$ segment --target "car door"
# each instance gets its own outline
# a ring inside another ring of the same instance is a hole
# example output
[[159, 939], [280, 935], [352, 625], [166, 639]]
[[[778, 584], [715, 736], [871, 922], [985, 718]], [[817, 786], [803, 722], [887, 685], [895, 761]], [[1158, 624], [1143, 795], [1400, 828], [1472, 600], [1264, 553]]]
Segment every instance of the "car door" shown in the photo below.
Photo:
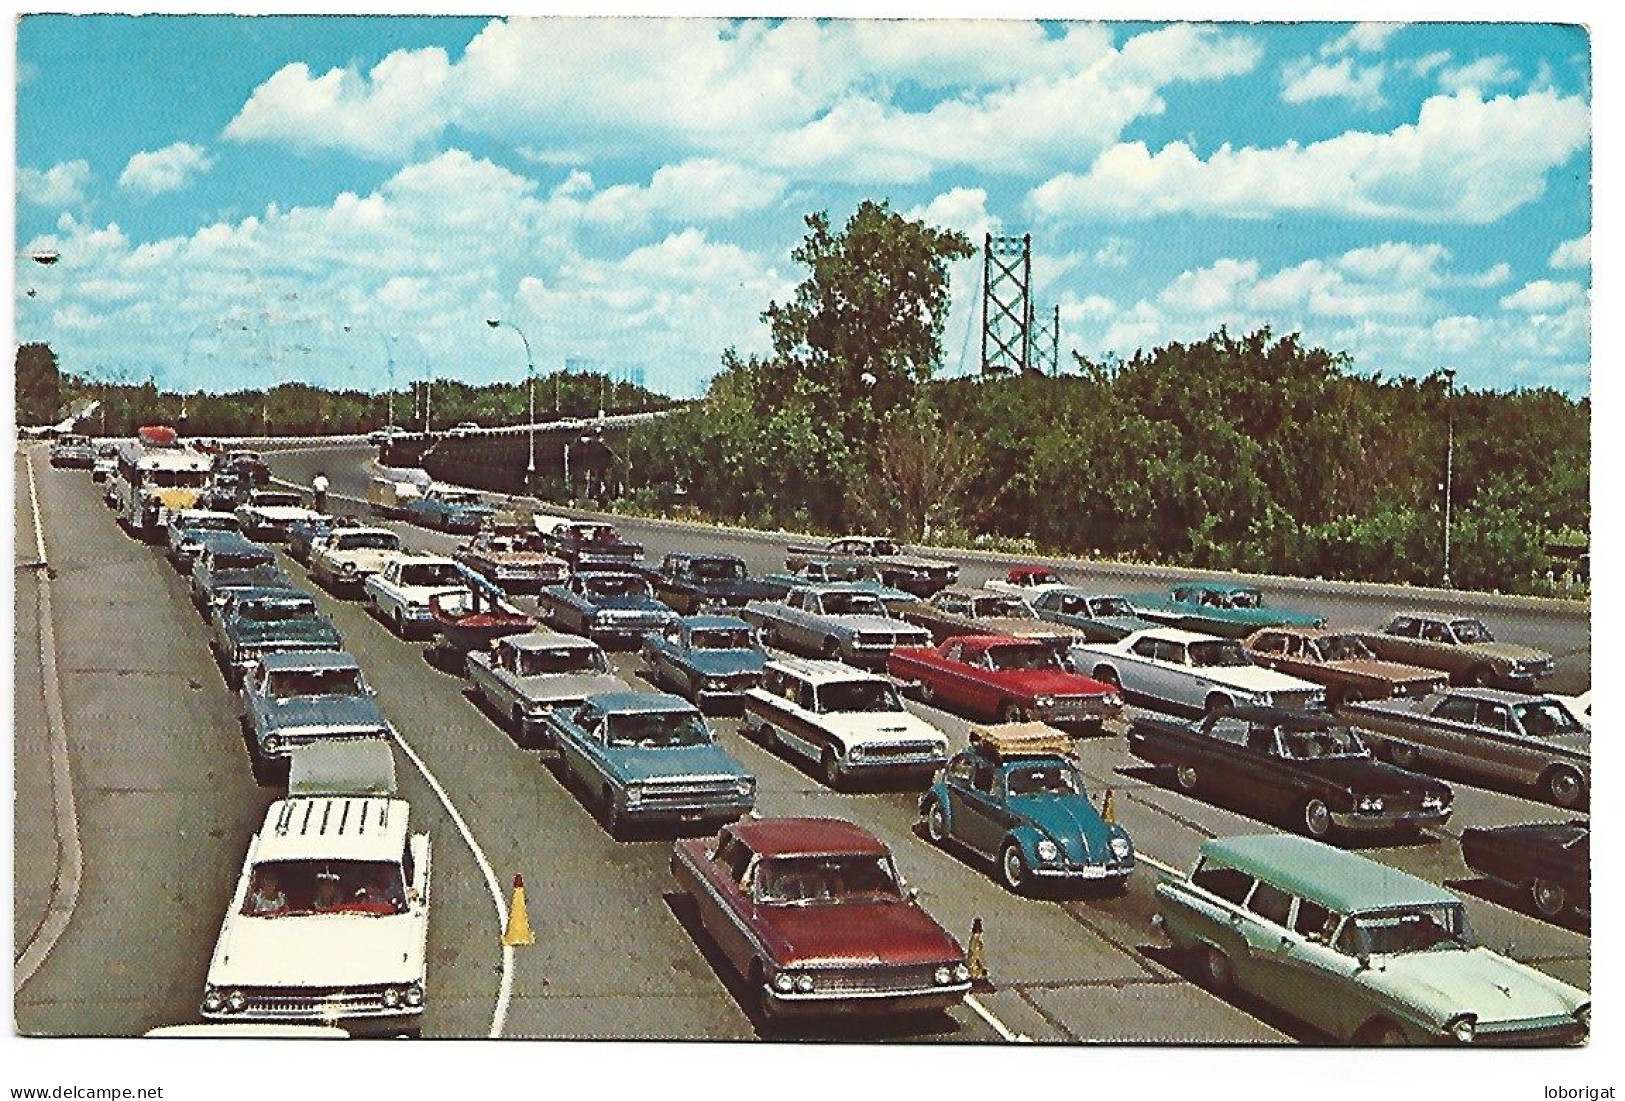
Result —
[[1296, 1004], [1302, 1000], [1312, 1000], [1313, 995], [1296, 989], [1294, 980], [1299, 977], [1291, 966], [1290, 949], [1292, 942], [1290, 923], [1293, 895], [1264, 880], [1258, 880], [1243, 906], [1239, 921], [1232, 922], [1245, 945], [1245, 960], [1234, 960], [1238, 976], [1246, 975], [1244, 985], [1265, 1000], [1296, 1012]]
[[1434, 759], [1461, 766], [1477, 767], [1475, 749], [1479, 737], [1478, 728], [1479, 718], [1478, 701], [1470, 696], [1448, 695], [1439, 701], [1431, 715], [1423, 718], [1417, 725], [1415, 741]]
[[1476, 728], [1469, 744], [1463, 748], [1471, 755], [1473, 766], [1481, 772], [1502, 779], [1522, 783], [1533, 782], [1539, 775], [1548, 759], [1546, 755], [1519, 742], [1524, 737], [1521, 727], [1508, 704], [1498, 701], [1480, 699], [1477, 704]]
[[1283, 931], [1272, 961], [1280, 971], [1280, 1004], [1296, 1016], [1333, 1037], [1345, 1040], [1371, 1017], [1369, 1002], [1360, 995], [1358, 959], [1333, 947], [1333, 939], [1343, 917], [1311, 899], [1296, 898], [1288, 929]]
[[600, 758], [605, 736], [605, 715], [591, 704], [583, 704], [559, 724], [560, 735], [557, 740], [561, 758], [567, 770], [575, 775], [580, 782], [588, 786], [593, 796], [597, 795], [600, 777]]
[[966, 784], [955, 784], [950, 787], [950, 806], [955, 837], [970, 848], [990, 856], [995, 854], [1003, 835], [1003, 809], [999, 799], [999, 768], [990, 760], [975, 755], [972, 759], [970, 781]]

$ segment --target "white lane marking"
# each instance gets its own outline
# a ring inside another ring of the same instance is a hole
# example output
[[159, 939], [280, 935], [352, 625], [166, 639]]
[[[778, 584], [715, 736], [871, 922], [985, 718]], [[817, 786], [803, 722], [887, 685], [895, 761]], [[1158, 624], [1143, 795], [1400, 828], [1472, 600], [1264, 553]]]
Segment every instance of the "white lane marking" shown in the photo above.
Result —
[[66, 729], [57, 667], [49, 576], [32, 457], [26, 457], [40, 568], [36, 573], [42, 691], [50, 745], [52, 788], [56, 832], [59, 843], [58, 872], [47, 914], [16, 961], [14, 973], [14, 997], [31, 980], [67, 929], [78, 900], [83, 876], [83, 853], [74, 799]]
[[995, 1030], [1005, 1042], [1018, 1043], [1029, 1043], [1033, 1042], [1030, 1036], [1012, 1031], [990, 1011], [983, 1004], [975, 995], [966, 995], [965, 1002]]
[[1182, 878], [1185, 874], [1183, 870], [1161, 861], [1141, 851], [1135, 851], [1137, 861], [1146, 863], [1164, 873]]
[[[491, 866], [466, 823], [451, 801], [445, 790], [397, 729], [395, 739], [435, 793], [469, 848], [486, 881], [496, 912], [499, 939], [505, 927], [506, 913], [500, 884]], [[494, 1039], [501, 1038], [511, 998], [514, 966], [513, 947], [502, 945], [503, 964], [498, 996], [487, 1038]]]

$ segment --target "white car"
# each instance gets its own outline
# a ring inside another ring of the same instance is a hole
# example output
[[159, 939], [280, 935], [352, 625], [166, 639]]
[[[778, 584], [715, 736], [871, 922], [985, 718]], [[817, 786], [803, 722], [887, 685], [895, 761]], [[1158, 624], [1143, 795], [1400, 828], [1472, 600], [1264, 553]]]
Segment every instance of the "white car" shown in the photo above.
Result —
[[1130, 701], [1172, 713], [1205, 714], [1222, 707], [1255, 704], [1307, 711], [1325, 707], [1325, 691], [1322, 686], [1257, 665], [1239, 641], [1173, 628], [1153, 628], [1135, 632], [1114, 643], [1078, 643], [1070, 647], [1067, 655], [1075, 671], [1119, 687]]
[[1023, 566], [1010, 569], [1005, 578], [994, 578], [984, 582], [984, 589], [1018, 595], [1030, 601], [1041, 593], [1056, 589], [1069, 588], [1071, 584], [1063, 580], [1053, 571], [1045, 567], [1033, 566]]
[[745, 692], [743, 731], [769, 748], [801, 757], [818, 767], [828, 785], [836, 789], [855, 776], [900, 773], [928, 774], [946, 765], [948, 740], [940, 729], [906, 709], [889, 679], [833, 661], [785, 658], [766, 662], [761, 685]]
[[351, 1032], [416, 1033], [424, 1006], [430, 871], [430, 837], [409, 832], [409, 803], [385, 796], [300, 796], [273, 803], [250, 845], [208, 968], [200, 1014], [209, 1021], [337, 1024]]
[[433, 614], [429, 603], [433, 597], [460, 594], [472, 598], [471, 582], [463, 567], [448, 557], [432, 555], [406, 555], [391, 559], [382, 570], [369, 576], [363, 586], [365, 597], [372, 611], [403, 638], [433, 632]]
[[474, 435], [481, 431], [481, 426], [474, 422], [461, 422], [450, 429], [447, 434], [450, 438], [462, 438]]
[[322, 515], [305, 506], [299, 494], [291, 491], [255, 489], [250, 492], [247, 500], [237, 507], [236, 514], [246, 534], [253, 539], [287, 541], [289, 528], [295, 523]]
[[577, 707], [587, 696], [617, 692], [635, 692], [636, 688], [614, 673], [600, 645], [589, 639], [553, 631], [541, 630], [502, 638], [490, 651], [471, 651], [466, 658], [466, 672], [477, 692], [493, 712], [507, 720], [520, 744], [530, 747], [544, 744], [547, 732], [546, 715], [555, 708]]
[[388, 529], [376, 527], [334, 528], [326, 537], [313, 545], [310, 553], [309, 570], [312, 579], [331, 590], [360, 591], [368, 577], [381, 571], [389, 562], [408, 554], [398, 534]]

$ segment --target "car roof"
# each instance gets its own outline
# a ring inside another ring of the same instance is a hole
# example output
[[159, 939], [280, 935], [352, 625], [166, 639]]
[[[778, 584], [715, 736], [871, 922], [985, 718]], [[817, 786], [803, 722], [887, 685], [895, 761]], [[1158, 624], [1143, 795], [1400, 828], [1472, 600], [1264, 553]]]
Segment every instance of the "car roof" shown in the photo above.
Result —
[[314, 598], [311, 594], [290, 586], [278, 585], [257, 585], [233, 590], [229, 598], [234, 606], [264, 599], [283, 601], [296, 600], [314, 604]]
[[835, 593], [847, 593], [867, 595], [873, 595], [872, 590], [867, 586], [861, 583], [849, 582], [808, 582], [796, 586], [797, 589], [810, 589], [820, 594]]
[[954, 585], [942, 589], [939, 594], [950, 594], [968, 599], [998, 599], [1003, 600], [1020, 599], [1020, 597], [1008, 592], [1002, 592], [964, 585]]
[[272, 651], [261, 656], [261, 661], [265, 669], [270, 672], [345, 669], [360, 669], [360, 664], [356, 658], [344, 651]]
[[1169, 590], [1181, 588], [1203, 588], [1221, 592], [1233, 592], [1240, 591], [1255, 592], [1260, 588], [1255, 584], [1231, 581], [1220, 581], [1200, 579], [1169, 582]]
[[567, 648], [574, 649], [599, 649], [598, 645], [590, 639], [562, 632], [546, 630], [539, 630], [503, 637], [502, 643], [516, 649], [528, 651], [535, 651]]
[[814, 685], [833, 682], [847, 682], [855, 680], [888, 680], [879, 674], [851, 666], [835, 660], [801, 658], [789, 656], [774, 657], [767, 663], [767, 667], [776, 667]]
[[651, 713], [676, 711], [697, 712], [695, 706], [680, 696], [664, 693], [623, 691], [593, 694], [584, 701], [608, 713]]
[[1376, 861], [1313, 840], [1285, 834], [1230, 837], [1210, 840], [1201, 845], [1204, 859], [1252, 874], [1276, 887], [1345, 914], [1403, 906], [1459, 902], [1458, 898], [1444, 888]]
[[1158, 627], [1145, 629], [1135, 633], [1134, 638], [1149, 637], [1186, 644], [1201, 641], [1229, 641], [1218, 636], [1171, 627]]
[[398, 560], [402, 566], [415, 565], [446, 565], [455, 566], [458, 564], [451, 558], [446, 556], [423, 553], [409, 553]]
[[781, 857], [847, 854], [886, 855], [890, 850], [864, 827], [842, 819], [807, 817], [789, 817], [768, 819], [744, 819], [731, 826], [732, 833], [761, 857]]
[[[357, 526], [353, 527], [345, 526], [339, 533], [340, 537], [361, 534], [384, 534], [398, 537], [398, 534], [390, 529], [377, 526]], [[336, 521], [337, 518], [329, 518]]]
[[973, 649], [986, 649], [994, 647], [1048, 645], [1043, 640], [1017, 637], [1003, 634], [988, 634], [980, 635], [968, 634], [954, 636], [947, 639], [945, 643], [959, 643]]
[[372, 796], [354, 797], [295, 797], [273, 803], [267, 811], [255, 853], [256, 862], [317, 858], [399, 861], [404, 851], [409, 824], [409, 804], [404, 800]]
[[684, 626], [691, 630], [730, 630], [749, 629], [750, 625], [742, 619], [732, 616], [710, 615], [697, 615], [686, 617], [681, 620]]
[[1028, 565], [1011, 568], [1008, 572], [1008, 576], [1024, 576], [1047, 575], [1056, 574], [1055, 570], [1047, 566]]
[[1448, 688], [1442, 695], [1460, 696], [1513, 705], [1552, 698], [1545, 694], [1531, 694], [1491, 688], [1470, 687]]
[[1403, 618], [1421, 621], [1448, 624], [1463, 621], [1481, 622], [1478, 616], [1460, 613], [1451, 613], [1425, 610], [1421, 611], [1408, 610], [1394, 613], [1390, 620], [1395, 620]]

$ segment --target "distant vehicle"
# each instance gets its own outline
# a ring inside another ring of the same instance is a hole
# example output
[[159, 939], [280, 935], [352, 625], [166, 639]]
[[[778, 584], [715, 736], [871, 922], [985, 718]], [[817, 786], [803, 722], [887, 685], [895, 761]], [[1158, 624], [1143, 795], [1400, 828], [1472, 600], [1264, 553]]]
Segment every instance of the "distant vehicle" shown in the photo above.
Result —
[[1075, 630], [1088, 642], [1115, 642], [1134, 632], [1158, 626], [1153, 622], [1137, 615], [1125, 597], [1095, 594], [1084, 590], [1063, 586], [1046, 587], [1031, 598], [1033, 609], [1041, 619]]
[[1003, 883], [1011, 891], [1021, 893], [1040, 883], [1092, 881], [1123, 891], [1135, 865], [1134, 847], [1126, 829], [1105, 820], [1090, 799], [1082, 775], [1069, 754], [1071, 740], [1061, 732], [1037, 723], [972, 729], [970, 748], [956, 755], [918, 804], [927, 836], [937, 845], [958, 844], [995, 863]]
[[1453, 683], [1531, 692], [1539, 679], [1552, 675], [1556, 664], [1549, 653], [1530, 647], [1496, 641], [1481, 621], [1473, 618], [1420, 612], [1396, 614], [1383, 630], [1360, 632], [1359, 637], [1381, 659], [1421, 666], [1446, 672]]
[[700, 707], [737, 705], [743, 702], [745, 693], [760, 682], [767, 656], [756, 640], [750, 625], [738, 617], [719, 615], [689, 615], [663, 631], [646, 634], [640, 652], [649, 669], [650, 679], [657, 685], [680, 694]]
[[891, 653], [886, 668], [893, 678], [916, 690], [923, 702], [935, 706], [952, 706], [980, 717], [1007, 723], [1041, 721], [1054, 726], [1098, 730], [1106, 719], [1119, 715], [1123, 701], [1115, 684], [1068, 670], [1051, 645], [1041, 641], [991, 635], [954, 637], [937, 646], [899, 647]]
[[242, 717], [256, 779], [263, 783], [276, 778], [286, 767], [290, 753], [301, 746], [321, 742], [392, 737], [392, 729], [383, 716], [355, 658], [340, 650], [320, 651], [272, 651], [258, 655], [257, 663], [249, 667], [240, 688]]
[[836, 818], [749, 819], [724, 828], [715, 839], [685, 839], [677, 842], [670, 864], [678, 889], [691, 898], [701, 925], [729, 968], [745, 980], [746, 1009], [758, 1020], [855, 1014], [894, 1015], [939, 1012], [960, 1003], [970, 991], [970, 971], [960, 945], [918, 903], [915, 892], [904, 884], [884, 843], [862, 827]]
[[692, 615], [707, 611], [724, 612], [742, 607], [750, 601], [772, 599], [779, 592], [775, 587], [749, 577], [744, 561], [736, 555], [722, 554], [670, 553], [665, 556], [657, 573], [652, 580], [656, 596], [682, 614]]
[[516, 521], [492, 518], [469, 541], [452, 552], [455, 560], [509, 592], [529, 591], [543, 586], [561, 584], [568, 578], [569, 566], [564, 560], [546, 552], [541, 538], [533, 529]]
[[405, 515], [405, 508], [429, 487], [433, 480], [427, 471], [420, 468], [390, 468], [386, 467], [368, 483], [367, 496], [369, 507], [375, 515], [398, 518]]
[[1128, 732], [1129, 752], [1166, 772], [1181, 789], [1240, 802], [1276, 820], [1287, 821], [1313, 838], [1325, 839], [1336, 833], [1351, 835], [1390, 832], [1414, 834], [1426, 826], [1442, 826], [1451, 813], [1452, 794], [1447, 784], [1376, 760], [1354, 730], [1323, 717], [1260, 707], [1220, 710], [1191, 725], [1146, 714], [1136, 718]]
[[1208, 839], [1187, 878], [1166, 877], [1155, 887], [1161, 925], [1176, 951], [1194, 958], [1207, 986], [1221, 994], [1239, 989], [1301, 1019], [1335, 1040], [1359, 1044], [1547, 1045], [1583, 1043], [1590, 1028], [1590, 997], [1586, 992], [1483, 947], [1474, 936], [1461, 900], [1443, 888], [1388, 866], [1306, 838], [1279, 834]]
[[407, 519], [422, 526], [449, 532], [475, 532], [496, 512], [495, 508], [485, 502], [478, 492], [459, 487], [435, 484], [423, 490], [421, 494], [405, 502], [404, 512]]
[[1138, 615], [1175, 628], [1229, 638], [1243, 637], [1261, 628], [1289, 626], [1316, 629], [1324, 627], [1326, 622], [1321, 616], [1268, 606], [1259, 587], [1229, 582], [1197, 581], [1176, 583], [1168, 593], [1144, 593], [1126, 597]]
[[55, 439], [50, 449], [50, 466], [55, 467], [64, 467], [90, 469], [94, 466], [96, 455], [94, 446], [88, 437], [73, 433], [64, 433]]
[[822, 546], [792, 545], [787, 551], [786, 568], [793, 571], [810, 558], [872, 558], [881, 580], [887, 585], [926, 597], [956, 582], [959, 574], [958, 566], [945, 560], [906, 555], [902, 546], [890, 538], [869, 536], [844, 536], [827, 542]]
[[1468, 867], [1486, 877], [1521, 892], [1534, 912], [1551, 921], [1570, 913], [1590, 914], [1591, 869], [1589, 824], [1581, 819], [1564, 823], [1541, 823], [1465, 829], [1461, 837], [1462, 856]]
[[989, 590], [1016, 594], [1031, 600], [1041, 593], [1054, 589], [1069, 588], [1068, 583], [1061, 579], [1059, 575], [1047, 567], [1035, 566], [1020, 566], [1009, 569], [1004, 579], [993, 578], [985, 582], [984, 587]]
[[893, 616], [873, 593], [850, 584], [794, 587], [781, 601], [753, 601], [745, 606], [740, 616], [759, 629], [765, 646], [790, 649], [825, 658], [844, 660], [856, 665], [882, 666], [895, 646], [926, 646], [932, 636], [926, 631]]
[[447, 435], [452, 438], [462, 438], [477, 434], [484, 430], [477, 422], [460, 422], [447, 431]]
[[431, 854], [429, 835], [409, 832], [410, 807], [407, 801], [376, 796], [292, 796], [272, 804], [250, 844], [209, 965], [200, 1011], [205, 1020], [337, 1023], [347, 1031], [416, 1034], [424, 1007]]
[[1435, 670], [1417, 666], [1379, 660], [1358, 635], [1346, 632], [1277, 628], [1258, 631], [1244, 641], [1257, 664], [1324, 685], [1332, 705], [1368, 699], [1421, 696], [1444, 690], [1448, 680]]
[[720, 746], [697, 708], [676, 696], [645, 693], [593, 694], [576, 708], [551, 710], [546, 717], [549, 741], [558, 750], [561, 767], [598, 806], [606, 832], [618, 838], [628, 824], [653, 822], [666, 824], [733, 821], [748, 813], [754, 804], [756, 779]]
[[328, 537], [335, 527], [339, 526], [339, 518], [330, 515], [321, 514], [289, 525], [288, 540], [286, 548], [289, 557], [309, 568], [313, 546]]
[[474, 688], [490, 709], [507, 721], [520, 744], [533, 747], [548, 745], [546, 714], [557, 708], [575, 708], [590, 695], [633, 691], [633, 686], [612, 672], [601, 646], [587, 638], [550, 631], [536, 631], [500, 638], [489, 652], [472, 651], [466, 656], [467, 672]]
[[229, 590], [268, 587], [294, 588], [291, 579], [282, 571], [270, 549], [240, 537], [223, 536], [204, 543], [192, 564], [189, 579], [190, 596], [195, 606], [207, 620], [213, 605], [222, 601]]
[[98, 444], [92, 466], [92, 480], [96, 483], [105, 483], [115, 474], [117, 465], [118, 444], [109, 442]]
[[367, 438], [368, 444], [381, 445], [390, 444], [393, 440], [403, 437], [407, 434], [406, 430], [396, 426], [389, 426], [369, 432]]
[[329, 618], [318, 610], [308, 594], [278, 588], [241, 590], [230, 594], [224, 603], [214, 606], [211, 615], [211, 645], [231, 685], [236, 685], [268, 653], [286, 651], [336, 651], [343, 645], [339, 633]]
[[1072, 645], [1068, 655], [1073, 668], [1119, 687], [1130, 701], [1177, 714], [1205, 714], [1227, 707], [1244, 704], [1282, 707], [1291, 710], [1317, 710], [1325, 707], [1325, 689], [1317, 684], [1261, 667], [1238, 641], [1174, 628], [1153, 628], [1129, 635], [1116, 642]]
[[951, 585], [927, 599], [895, 606], [893, 610], [898, 617], [930, 632], [934, 641], [940, 643], [957, 636], [1001, 634], [1048, 643], [1060, 650], [1084, 638], [1083, 633], [1041, 618], [1020, 595]]
[[1368, 732], [1367, 738], [1400, 767], [1448, 766], [1453, 769], [1534, 788], [1551, 803], [1567, 808], [1581, 806], [1588, 798], [1591, 761], [1591, 733], [1558, 700], [1492, 689], [1459, 688], [1417, 699], [1403, 698], [1349, 704], [1341, 712]]
[[810, 558], [799, 562], [793, 570], [771, 573], [762, 577], [763, 583], [772, 587], [774, 597], [781, 598], [793, 588], [804, 585], [847, 584], [871, 593], [877, 597], [890, 609], [919, 599], [916, 594], [887, 585], [880, 578], [873, 561], [862, 559], [832, 559]]
[[576, 570], [596, 568], [619, 569], [633, 569], [641, 561], [644, 551], [642, 544], [624, 539], [613, 525], [604, 522], [579, 520], [557, 515], [538, 513], [531, 520], [547, 549], [567, 562]]

